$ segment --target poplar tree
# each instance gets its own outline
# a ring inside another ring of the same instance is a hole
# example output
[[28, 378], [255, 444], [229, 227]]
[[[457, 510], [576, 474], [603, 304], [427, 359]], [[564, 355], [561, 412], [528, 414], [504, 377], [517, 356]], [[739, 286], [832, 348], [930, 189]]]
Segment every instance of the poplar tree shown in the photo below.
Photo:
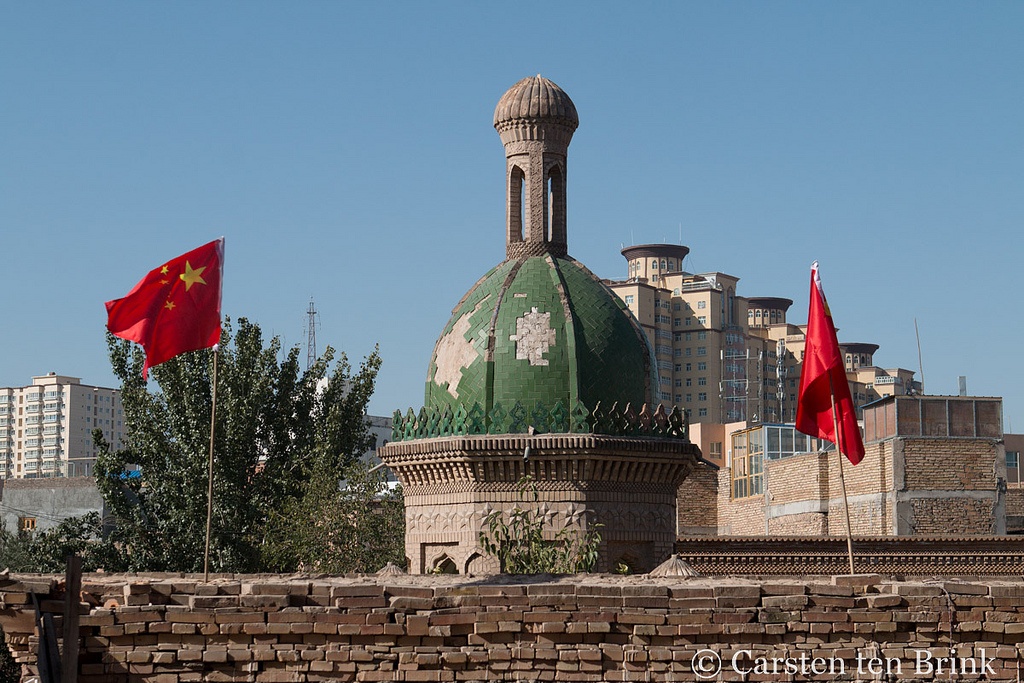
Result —
[[[226, 323], [217, 360], [217, 401], [214, 439], [213, 514], [210, 567], [215, 572], [264, 572], [271, 560], [281, 572], [301, 568], [303, 557], [279, 551], [287, 540], [274, 536], [290, 529], [279, 521], [301, 513], [309, 517], [295, 522], [310, 526], [319, 512], [310, 502], [311, 491], [337, 491], [346, 471], [375, 441], [365, 416], [381, 361], [377, 349], [354, 370], [346, 356], [329, 348], [309, 369], [301, 370], [298, 347], [283, 353], [277, 336], [265, 343], [259, 326], [241, 318], [235, 331]], [[213, 351], [197, 351], [179, 356], [152, 369], [156, 389], [142, 380], [142, 348], [110, 336], [107, 341], [114, 374], [121, 380], [126, 442], [117, 452], [98, 435], [97, 483], [110, 511], [108, 542], [116, 549], [118, 558], [108, 570], [201, 572], [204, 559], [212, 389]], [[328, 506], [331, 496], [319, 494], [318, 499]]]

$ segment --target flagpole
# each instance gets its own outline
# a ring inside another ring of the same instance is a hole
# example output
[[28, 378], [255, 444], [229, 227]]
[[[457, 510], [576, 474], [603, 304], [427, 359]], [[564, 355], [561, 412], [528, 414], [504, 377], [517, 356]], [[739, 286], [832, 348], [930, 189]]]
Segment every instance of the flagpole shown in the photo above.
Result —
[[845, 480], [841, 436], [836, 410], [836, 406], [834, 390], [831, 373], [828, 373], [830, 390], [831, 406], [833, 422], [836, 436], [836, 447], [839, 459], [839, 475], [843, 497], [846, 526], [847, 536], [847, 544], [850, 575], [854, 574], [854, 560], [852, 544], [852, 532], [847, 491]]
[[209, 563], [213, 505], [213, 479], [214, 457], [215, 421], [217, 398], [217, 389], [219, 346], [214, 346], [213, 353], [212, 394], [208, 474], [208, 502], [204, 558], [204, 582], [209, 582]]

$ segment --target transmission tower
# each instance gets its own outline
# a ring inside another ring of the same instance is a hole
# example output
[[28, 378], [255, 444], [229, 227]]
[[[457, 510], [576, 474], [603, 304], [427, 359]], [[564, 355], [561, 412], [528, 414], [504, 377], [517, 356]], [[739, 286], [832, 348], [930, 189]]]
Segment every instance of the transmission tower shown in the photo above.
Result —
[[316, 338], [317, 314], [313, 299], [311, 298], [307, 312], [308, 319], [307, 324], [307, 363], [306, 370], [310, 369], [315, 363], [318, 357], [317, 352]]

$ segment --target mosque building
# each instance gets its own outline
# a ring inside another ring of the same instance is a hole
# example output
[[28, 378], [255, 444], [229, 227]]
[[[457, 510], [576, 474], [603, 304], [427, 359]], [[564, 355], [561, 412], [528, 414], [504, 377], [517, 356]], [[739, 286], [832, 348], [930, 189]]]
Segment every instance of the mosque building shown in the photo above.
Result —
[[623, 565], [634, 571], [647, 571], [671, 555], [675, 536], [675, 491], [699, 459], [699, 450], [688, 441], [685, 413], [659, 403], [658, 371], [652, 346], [633, 314], [602, 280], [568, 254], [566, 203], [568, 148], [579, 121], [574, 103], [560, 87], [539, 75], [518, 81], [498, 102], [493, 120], [506, 154], [506, 259], [486, 273], [455, 307], [436, 344], [428, 369], [423, 410], [395, 415], [393, 439], [379, 454], [402, 483], [406, 505], [406, 541], [410, 572], [448, 571], [475, 573], [498, 571], [497, 560], [483, 552], [479, 535], [489, 514], [519, 503], [518, 483], [528, 476], [536, 488], [538, 512], [548, 524], [548, 538], [567, 527], [600, 529], [599, 571]]

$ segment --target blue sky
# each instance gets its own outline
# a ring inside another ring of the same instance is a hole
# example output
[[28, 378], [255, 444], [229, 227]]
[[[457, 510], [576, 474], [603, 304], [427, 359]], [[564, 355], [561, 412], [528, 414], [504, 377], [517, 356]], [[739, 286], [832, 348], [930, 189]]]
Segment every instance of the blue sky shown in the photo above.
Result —
[[48, 371], [79, 376], [88, 384], [113, 385], [104, 342], [104, 301], [124, 295], [151, 267], [219, 236], [226, 236], [225, 314], [250, 318], [289, 345], [305, 345], [305, 310], [312, 296], [320, 313], [318, 346], [334, 345], [357, 361], [379, 343], [384, 361], [372, 412], [419, 404], [432, 346], [461, 294], [504, 256], [504, 154], [491, 120], [498, 97], [519, 78], [540, 73], [564, 87], [578, 107], [581, 123], [570, 148], [567, 191], [570, 253], [603, 277], [625, 277], [622, 245], [680, 240], [692, 250], [686, 269], [739, 275], [741, 295], [794, 298], [790, 321], [805, 321], [809, 266], [817, 258], [842, 341], [877, 342], [876, 364], [918, 370], [915, 318], [920, 329], [926, 392], [956, 394], [958, 375], [967, 375], [970, 394], [1004, 396], [1007, 431], [1024, 431], [1020, 299], [1024, 208], [1024, 2], [678, 3], [35, 2], [1, 1], [0, 10], [0, 205], [5, 290], [0, 297], [0, 385], [19, 386]]

